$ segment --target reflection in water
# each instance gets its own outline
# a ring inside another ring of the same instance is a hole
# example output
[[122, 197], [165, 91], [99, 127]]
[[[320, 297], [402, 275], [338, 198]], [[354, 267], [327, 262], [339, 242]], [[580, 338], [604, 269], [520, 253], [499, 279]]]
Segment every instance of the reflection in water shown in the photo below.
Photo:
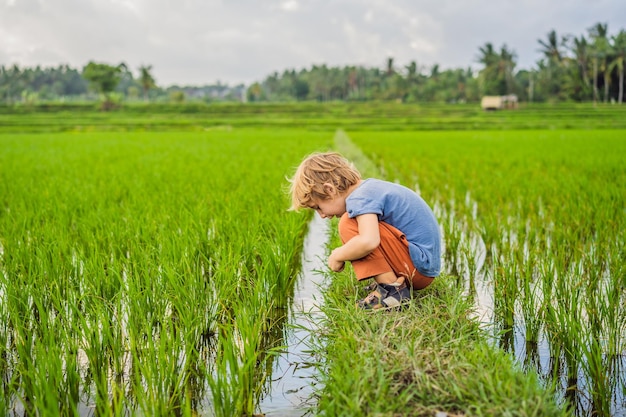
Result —
[[309, 225], [309, 229], [304, 241], [302, 257], [302, 271], [294, 293], [293, 304], [290, 312], [289, 323], [293, 326], [288, 326], [285, 344], [287, 347], [285, 352], [276, 359], [271, 390], [260, 403], [260, 408], [266, 416], [302, 416], [305, 412], [313, 390], [314, 372], [315, 368], [309, 365], [312, 359], [306, 349], [306, 340], [311, 332], [315, 330], [316, 325], [315, 318], [322, 314], [318, 307], [322, 302], [321, 288], [324, 278], [323, 271], [325, 267], [325, 254], [328, 237], [328, 229], [329, 223], [321, 219], [318, 215], [314, 215]]

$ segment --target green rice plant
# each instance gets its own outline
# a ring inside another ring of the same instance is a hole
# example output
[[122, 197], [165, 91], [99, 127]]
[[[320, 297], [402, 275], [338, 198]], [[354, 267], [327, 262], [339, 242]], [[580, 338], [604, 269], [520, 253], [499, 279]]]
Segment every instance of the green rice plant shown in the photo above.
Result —
[[584, 359], [582, 362], [582, 366], [585, 370], [584, 374], [589, 378], [589, 382], [591, 386], [589, 390], [593, 406], [594, 412], [598, 415], [611, 415], [611, 394], [617, 381], [611, 383], [611, 374], [608, 368], [610, 362], [605, 355], [600, 335], [587, 333], [582, 348], [582, 355]]
[[[252, 409], [272, 370], [271, 361], [281, 342], [285, 311], [299, 266], [299, 252], [307, 218], [287, 214], [288, 202], [280, 187], [295, 160], [328, 141], [327, 134], [296, 131], [250, 131], [188, 133], [24, 135], [0, 135], [0, 241], [3, 249], [0, 272], [0, 315], [6, 319], [4, 404], [6, 410], [18, 406], [32, 413], [56, 410], [68, 415], [91, 407], [98, 415], [189, 415], [220, 409], [220, 403], [207, 401], [212, 394], [208, 376], [214, 368], [219, 330], [248, 340], [257, 332], [262, 342], [246, 344], [245, 356], [264, 360], [265, 366], [255, 377], [240, 380], [231, 388], [236, 395], [246, 393], [246, 410]], [[248, 316], [241, 311], [252, 295], [262, 297], [256, 305], [261, 313]], [[243, 411], [243, 399], [236, 405]]]
[[133, 344], [131, 350], [133, 357], [133, 377], [132, 384], [137, 408], [143, 413], [151, 415], [182, 415], [182, 410], [189, 407], [186, 403], [188, 399], [184, 391], [186, 375], [183, 361], [184, 355], [181, 343], [172, 330], [173, 323], [165, 322], [158, 330], [144, 336], [143, 343], [139, 346]]
[[520, 319], [524, 324], [524, 335], [527, 345], [537, 345], [540, 340], [542, 325], [544, 318], [545, 303], [542, 291], [541, 280], [541, 272], [539, 267], [543, 254], [540, 243], [534, 228], [530, 226], [531, 221], [529, 218], [524, 226], [519, 222], [516, 234], [517, 238], [516, 243], [509, 249], [514, 257], [514, 262], [517, 266], [520, 290], [518, 298], [519, 308], [516, 314], [521, 315]]
[[[4, 307], [0, 306], [0, 323], [2, 323], [0, 329], [0, 407], [6, 409], [8, 403], [10, 403], [10, 391], [8, 385], [10, 378], [11, 371], [10, 364], [10, 351], [8, 347], [9, 339], [9, 331], [7, 323], [7, 315]], [[0, 287], [0, 292], [4, 295], [5, 289]], [[0, 263], [0, 269], [1, 267], [1, 261]]]
[[[96, 298], [89, 299], [87, 295], [85, 302], [89, 306], [78, 319], [73, 330], [77, 332], [80, 351], [83, 353], [86, 362], [85, 377], [81, 384], [83, 389], [89, 393], [93, 393], [93, 401], [96, 412], [111, 415], [123, 415], [124, 407], [123, 401], [125, 389], [119, 378], [120, 370], [114, 373], [112, 367], [120, 361], [117, 355], [120, 340], [115, 331], [115, 321], [111, 320], [112, 306], [102, 303], [100, 299]], [[112, 374], [118, 376], [112, 378]]]
[[583, 362], [584, 374], [588, 376], [594, 411], [599, 415], [612, 415], [611, 397], [617, 390], [619, 379], [614, 371], [616, 343], [621, 344], [623, 326], [615, 318], [620, 315], [622, 304], [619, 300], [622, 296], [615, 293], [622, 293], [621, 279], [612, 278], [607, 269], [610, 264], [608, 258], [612, 252], [600, 248], [608, 247], [608, 242], [597, 239], [587, 244], [582, 257], [582, 267], [587, 284], [585, 315], [586, 322], [583, 347]]
[[463, 233], [461, 223], [456, 221], [455, 222], [454, 212], [453, 210], [447, 213], [441, 211], [440, 215], [442, 228], [446, 237], [445, 244], [445, 248], [443, 256], [450, 275], [458, 277], [459, 282], [462, 278], [459, 271], [459, 265], [461, 253], [462, 235]]
[[468, 296], [472, 299], [477, 298], [476, 279], [483, 276], [482, 269], [483, 269], [486, 252], [484, 245], [479, 232], [477, 232], [473, 226], [469, 226], [465, 236], [464, 242], [462, 246], [462, 252], [464, 260], [464, 271], [465, 278], [464, 280], [468, 288]]
[[[32, 403], [33, 409], [40, 413], [48, 415], [78, 415], [77, 408], [79, 401], [80, 378], [76, 358], [70, 349], [66, 349], [62, 342], [55, 335], [58, 329], [57, 325], [51, 325], [41, 341], [37, 341], [34, 352], [32, 374], [33, 382]], [[60, 387], [57, 389], [49, 389], [52, 387]], [[47, 319], [41, 322], [46, 323]]]
[[[479, 230], [487, 251], [485, 266], [493, 285], [495, 320], [510, 329], [511, 323], [525, 323], [524, 338], [548, 342], [552, 364], [551, 381], [565, 381], [566, 395], [584, 396], [586, 384], [578, 385], [579, 376], [590, 380], [600, 373], [611, 374], [613, 366], [604, 365], [595, 372], [587, 367], [600, 361], [592, 358], [587, 362], [586, 355], [596, 351], [586, 334], [595, 328], [602, 341], [600, 352], [609, 356], [623, 345], [624, 314], [623, 305], [623, 267], [613, 260], [624, 254], [624, 204], [626, 172], [621, 161], [626, 150], [622, 130], [550, 131], [512, 131], [503, 132], [356, 132], [350, 134], [353, 140], [370, 154], [384, 161], [388, 171], [399, 165], [394, 171], [400, 180], [411, 181], [416, 177], [420, 178], [420, 190], [428, 201], [447, 206], [468, 207], [465, 196], [470, 193], [477, 206], [476, 216], [469, 210], [456, 210], [454, 223], [474, 222], [475, 230]], [[456, 239], [447, 226], [445, 212], [441, 209], [439, 217], [446, 230], [444, 234], [445, 244]], [[604, 388], [602, 396], [615, 401], [615, 389]]]
[[515, 309], [519, 290], [518, 283], [518, 268], [517, 264], [505, 255], [498, 255], [493, 262], [493, 267], [491, 279], [493, 283], [494, 299], [494, 321], [497, 327], [500, 337], [500, 346], [507, 351], [513, 349], [513, 341], [515, 321]]
[[11, 339], [9, 347], [11, 351], [10, 355], [11, 359], [11, 378], [9, 384], [10, 389], [9, 396], [12, 399], [18, 396], [20, 401], [26, 410], [32, 409], [33, 395], [33, 387], [34, 383], [31, 369], [33, 364], [34, 353], [33, 340], [36, 337], [30, 304], [28, 292], [23, 288], [7, 289], [6, 298], [12, 301], [7, 306], [8, 314], [10, 318], [8, 322], [11, 336]]
[[[227, 323], [219, 326], [218, 346], [213, 369], [208, 377], [214, 403], [216, 415], [245, 415], [250, 416], [256, 413], [256, 408], [271, 373], [272, 356], [278, 354], [283, 347], [276, 343], [281, 340], [282, 334], [273, 333], [275, 323], [271, 316], [273, 300], [270, 294], [271, 290], [267, 283], [260, 282], [249, 288], [243, 295], [245, 299], [235, 305], [232, 311], [233, 324]], [[266, 337], [273, 334], [278, 338]]]
[[597, 295], [606, 302], [599, 302], [598, 307], [600, 310], [600, 314], [604, 319], [606, 331], [606, 354], [612, 358], [617, 358], [621, 357], [621, 353], [626, 349], [626, 341], [623, 336], [626, 325], [626, 295], [624, 291], [626, 287], [626, 283], [623, 278], [626, 274], [626, 268], [623, 261], [625, 253], [626, 239], [621, 239], [620, 243], [614, 242], [608, 242], [606, 246], [602, 250], [609, 254], [607, 261], [607, 269], [611, 273], [602, 277], [604, 284], [603, 293]]
[[[237, 391], [239, 360], [237, 356], [237, 352], [232, 348], [232, 344], [227, 341], [230, 337], [230, 341], [234, 341], [233, 326], [225, 326], [223, 331], [220, 331], [220, 343], [217, 348], [217, 354], [216, 359], [220, 358], [221, 364], [216, 360], [208, 377], [208, 384], [212, 393], [211, 399], [216, 416], [233, 416], [241, 414], [243, 405], [236, 402], [239, 395]], [[231, 370], [229, 366], [233, 366], [236, 369]]]
[[537, 271], [536, 273], [539, 256], [536, 250], [532, 249], [528, 251], [528, 256], [523, 260], [518, 260], [522, 266], [522, 276], [520, 280], [522, 296], [520, 296], [521, 312], [524, 323], [524, 334], [527, 342], [537, 344], [540, 340], [545, 307], [545, 302]]

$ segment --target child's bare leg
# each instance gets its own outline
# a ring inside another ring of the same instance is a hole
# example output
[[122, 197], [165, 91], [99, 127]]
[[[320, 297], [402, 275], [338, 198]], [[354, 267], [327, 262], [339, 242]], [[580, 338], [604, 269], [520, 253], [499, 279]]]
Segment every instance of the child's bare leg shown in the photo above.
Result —
[[393, 284], [398, 282], [399, 281], [405, 279], [402, 277], [398, 277], [393, 271], [389, 271], [375, 276], [372, 278], [379, 284]]

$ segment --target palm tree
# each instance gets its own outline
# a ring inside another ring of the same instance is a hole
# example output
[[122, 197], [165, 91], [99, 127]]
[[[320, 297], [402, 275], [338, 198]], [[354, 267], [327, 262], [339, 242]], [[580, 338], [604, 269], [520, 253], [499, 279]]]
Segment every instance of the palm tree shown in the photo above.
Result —
[[623, 104], [624, 80], [624, 69], [626, 62], [626, 32], [623, 28], [618, 34], [612, 37], [613, 45], [614, 60], [609, 63], [609, 72], [613, 72], [613, 69], [617, 69], [619, 74], [619, 83], [618, 102]]
[[542, 46], [541, 52], [543, 53], [550, 63], [559, 65], [563, 60], [562, 48], [564, 48], [567, 44], [567, 37], [561, 37], [560, 41], [555, 30], [553, 30], [548, 33], [547, 41], [545, 41], [538, 39], [539, 44]]
[[[607, 54], [609, 49], [609, 45], [607, 36], [608, 30], [608, 24], [598, 23], [589, 29], [589, 33], [592, 40], [593, 77], [594, 83], [594, 102], [597, 102], [598, 92], [598, 71], [605, 71], [606, 67]], [[605, 76], [604, 85], [605, 83], [605, 95], [604, 100], [608, 102], [608, 81]]]
[[504, 81], [505, 86], [506, 90], [506, 94], [510, 94], [514, 92], [513, 81], [513, 70], [516, 64], [516, 54], [513, 50], [509, 50], [506, 45], [501, 46], [501, 51], [498, 60], [498, 65], [499, 79]]
[[395, 73], [395, 70], [393, 65], [394, 63], [394, 59], [393, 57], [389, 57], [387, 60], [386, 71], [386, 75], [389, 76], [390, 76]]
[[411, 82], [416, 78], [417, 72], [417, 65], [415, 61], [411, 61], [409, 65], [405, 66], [405, 67], [407, 71], [407, 79], [410, 83]]
[[589, 59], [589, 50], [590, 48], [586, 38], [582, 35], [579, 37], [573, 37], [573, 50], [575, 57], [576, 62], [581, 71], [582, 78], [585, 85], [588, 86], [590, 85], [590, 81], [587, 74]]
[[506, 44], [502, 46], [499, 53], [496, 51], [491, 43], [486, 43], [484, 46], [479, 48], [480, 53], [477, 60], [486, 66], [480, 71], [480, 75], [483, 85], [483, 93], [501, 95], [514, 93], [513, 70], [516, 64], [516, 54], [513, 50], [509, 50]]
[[405, 66], [406, 74], [405, 80], [406, 82], [406, 91], [408, 100], [416, 101], [420, 95], [420, 87], [423, 83], [423, 78], [426, 78], [420, 72], [420, 68], [417, 63], [417, 62], [413, 60], [409, 64]]
[[139, 66], [140, 74], [140, 81], [142, 88], [143, 92], [144, 100], [148, 100], [148, 91], [156, 86], [155, 80], [151, 74], [152, 66]]
[[610, 61], [614, 54], [613, 50], [613, 46], [607, 39], [607, 45], [604, 58], [602, 62], [601, 68], [603, 72], [604, 84], [604, 103], [608, 102], [609, 98], [609, 88], [612, 80], [611, 75], [612, 70], [610, 65]]
[[485, 69], [491, 67], [497, 63], [498, 59], [498, 55], [491, 43], [486, 43], [483, 47], [479, 47], [480, 55], [477, 60], [481, 63], [485, 65]]
[[499, 89], [497, 85], [498, 69], [499, 55], [494, 48], [492, 43], [486, 43], [485, 45], [479, 48], [479, 55], [476, 61], [484, 65], [484, 68], [479, 72], [482, 94], [499, 94]]
[[567, 47], [568, 41], [568, 37], [565, 36], [559, 37], [554, 29], [547, 34], [547, 39], [545, 40], [537, 39], [541, 47], [539, 50], [544, 56], [546, 60], [546, 81], [547, 91], [552, 95], [561, 95], [563, 88], [562, 84], [563, 80], [562, 74], [566, 64], [564, 57], [564, 51]]

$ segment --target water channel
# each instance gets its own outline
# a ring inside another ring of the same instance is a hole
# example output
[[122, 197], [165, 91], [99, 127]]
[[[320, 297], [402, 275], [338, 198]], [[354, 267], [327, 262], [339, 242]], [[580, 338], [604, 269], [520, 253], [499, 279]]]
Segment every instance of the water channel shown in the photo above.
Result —
[[273, 371], [273, 380], [271, 390], [259, 404], [260, 411], [267, 417], [291, 417], [302, 416], [306, 413], [310, 403], [315, 381], [315, 368], [310, 366], [312, 359], [307, 352], [307, 339], [316, 327], [322, 314], [318, 308], [322, 301], [321, 289], [325, 278], [322, 272], [325, 267], [325, 254], [329, 233], [329, 223], [315, 214], [309, 224], [308, 231], [303, 244], [302, 261], [302, 269], [294, 293], [290, 314], [288, 336], [285, 343], [287, 347], [286, 352], [279, 356]]

